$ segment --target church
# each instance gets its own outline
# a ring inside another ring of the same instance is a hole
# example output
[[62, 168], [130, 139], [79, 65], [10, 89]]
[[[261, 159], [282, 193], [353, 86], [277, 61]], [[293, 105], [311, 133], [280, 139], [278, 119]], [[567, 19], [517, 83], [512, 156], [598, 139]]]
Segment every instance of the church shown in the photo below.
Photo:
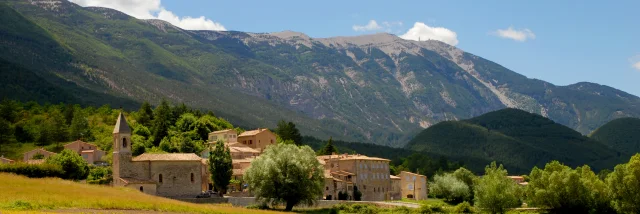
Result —
[[113, 131], [113, 161], [112, 166], [114, 186], [132, 188], [148, 194], [169, 197], [194, 197], [200, 193], [208, 185], [208, 179], [206, 167], [206, 162], [196, 154], [190, 153], [152, 154], [145, 153], [136, 157], [132, 157], [131, 148], [133, 143], [131, 140], [131, 130], [122, 112], [119, 115]]

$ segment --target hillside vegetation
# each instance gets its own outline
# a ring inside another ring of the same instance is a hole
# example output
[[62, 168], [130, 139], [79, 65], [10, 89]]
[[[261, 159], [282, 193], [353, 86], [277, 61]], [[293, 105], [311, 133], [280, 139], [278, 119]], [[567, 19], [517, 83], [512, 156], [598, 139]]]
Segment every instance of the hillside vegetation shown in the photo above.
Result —
[[57, 103], [62, 101], [94, 106], [108, 104], [132, 110], [144, 100], [150, 100], [156, 106], [163, 97], [174, 103], [185, 103], [197, 109], [211, 110], [242, 128], [273, 127], [282, 117], [296, 123], [303, 135], [397, 146], [403, 146], [416, 131], [440, 121], [466, 119], [494, 110], [511, 107], [541, 114], [585, 134], [612, 119], [629, 116], [640, 116], [640, 98], [610, 87], [589, 83], [579, 83], [567, 86], [557, 86], [540, 80], [530, 79], [490, 61], [437, 41], [410, 41], [385, 33], [355, 37], [311, 38], [301, 33], [287, 31], [267, 34], [226, 31], [193, 31], [181, 29], [159, 20], [139, 20], [115, 10], [91, 7], [84, 8], [64, 0], [12, 0], [0, 2], [0, 85], [0, 96], [19, 100]]
[[81, 209], [112, 210], [117, 213], [120, 210], [132, 210], [166, 212], [203, 213], [277, 213], [268, 211], [254, 210], [250, 210], [221, 205], [215, 205], [195, 204], [183, 202], [166, 198], [148, 195], [140, 192], [134, 189], [126, 188], [116, 188], [105, 186], [84, 184], [53, 178], [33, 179], [6, 173], [0, 173], [0, 190], [0, 210], [11, 211], [45, 211], [54, 210], [60, 211], [68, 209]]
[[640, 152], [640, 118], [621, 118], [619, 119], [613, 120], [597, 129], [589, 135], [589, 137], [600, 142], [625, 154], [627, 158], [636, 153]]
[[523, 173], [535, 166], [541, 167], [552, 160], [557, 160], [570, 166], [576, 166], [587, 164], [598, 170], [612, 167], [623, 160], [617, 151], [601, 143], [584, 136], [574, 130], [554, 122], [539, 115], [516, 109], [504, 109], [485, 114], [468, 120], [442, 122], [422, 131], [406, 147], [410, 149], [441, 155], [453, 160], [461, 160], [472, 170], [476, 172], [481, 171], [482, 167], [494, 160], [504, 164], [511, 172]]

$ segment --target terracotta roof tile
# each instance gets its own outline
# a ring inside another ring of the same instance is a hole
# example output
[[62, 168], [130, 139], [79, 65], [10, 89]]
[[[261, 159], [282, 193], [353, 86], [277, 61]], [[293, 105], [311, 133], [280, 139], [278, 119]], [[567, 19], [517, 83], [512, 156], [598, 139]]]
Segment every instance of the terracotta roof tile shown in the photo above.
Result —
[[132, 159], [134, 160], [131, 161], [200, 161], [203, 159], [201, 158], [195, 154], [191, 153], [175, 153], [159, 154], [155, 154], [145, 153], [143, 154], [138, 156]]
[[224, 129], [226, 130], [221, 130], [212, 132], [209, 134], [214, 134], [223, 133], [231, 131], [236, 131], [232, 129]]

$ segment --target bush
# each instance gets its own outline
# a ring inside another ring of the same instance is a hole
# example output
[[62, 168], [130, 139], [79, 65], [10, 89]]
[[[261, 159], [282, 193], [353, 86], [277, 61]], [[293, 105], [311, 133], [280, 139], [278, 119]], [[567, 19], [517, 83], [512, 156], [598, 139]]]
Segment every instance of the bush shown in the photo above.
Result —
[[102, 184], [100, 185], [110, 184], [112, 180], [113, 180], [111, 167], [92, 167], [89, 172], [89, 174], [87, 178], [87, 183], [92, 184]]
[[26, 177], [33, 178], [55, 177], [64, 178], [64, 171], [61, 166], [57, 165], [49, 164], [34, 164], [18, 163], [13, 164], [0, 164], [0, 172], [15, 173], [13, 174], [28, 176]]
[[467, 200], [471, 199], [471, 192], [468, 185], [464, 182], [460, 180], [450, 173], [442, 175], [437, 175], [434, 177], [434, 181], [430, 186], [430, 192], [437, 197], [442, 198], [446, 201], [452, 203], [458, 203]]
[[50, 164], [54, 164], [62, 167], [62, 170], [64, 170], [64, 174], [63, 178], [66, 179], [77, 180], [81, 180], [86, 179], [89, 173], [89, 167], [85, 160], [77, 153], [71, 150], [65, 149], [60, 153], [52, 156], [47, 159], [46, 163]]
[[437, 203], [433, 204], [424, 204], [420, 207], [419, 212], [420, 213], [424, 214], [435, 213], [449, 213], [449, 211], [444, 203]]
[[474, 209], [469, 202], [465, 201], [457, 205], [453, 208], [453, 212], [456, 213], [475, 213], [475, 211]]
[[342, 204], [334, 205], [333, 208], [334, 209], [338, 210], [343, 211], [346, 213], [370, 214], [379, 213], [383, 210], [374, 205], [370, 204], [359, 204], [355, 203], [357, 204]]

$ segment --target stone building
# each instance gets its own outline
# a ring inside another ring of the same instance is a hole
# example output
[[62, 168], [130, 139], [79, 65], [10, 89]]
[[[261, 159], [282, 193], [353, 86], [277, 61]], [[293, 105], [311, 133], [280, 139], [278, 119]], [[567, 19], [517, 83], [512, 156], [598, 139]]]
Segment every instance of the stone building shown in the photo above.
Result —
[[96, 145], [78, 140], [65, 145], [64, 144], [64, 149], [68, 149], [78, 153], [86, 162], [90, 164], [94, 164], [98, 162], [101, 162], [102, 157], [105, 155], [105, 152], [99, 149]]
[[12, 164], [16, 161], [3, 157], [5, 156], [1, 156], [0, 159], [0, 164]]
[[398, 200], [402, 199], [402, 195], [401, 188], [402, 187], [401, 182], [401, 178], [397, 176], [391, 175], [390, 174], [391, 184], [391, 189], [389, 194], [390, 196], [390, 200]]
[[427, 199], [428, 189], [427, 176], [418, 174], [405, 171], [401, 171], [398, 176], [402, 180], [400, 181], [402, 196], [404, 198], [419, 200], [423, 200]]
[[56, 153], [48, 151], [43, 148], [39, 148], [23, 153], [23, 161], [29, 163], [39, 163], [43, 160], [47, 158], [56, 154], [58, 153]]
[[136, 157], [132, 157], [131, 148], [131, 130], [125, 119], [124, 115], [120, 113], [113, 132], [114, 143], [113, 148], [113, 182], [114, 186], [122, 186], [132, 188], [148, 194], [170, 197], [194, 197], [202, 191], [203, 183], [203, 167], [205, 167], [201, 158], [194, 153], [150, 154], [146, 153]]
[[218, 140], [222, 140], [225, 142], [229, 143], [233, 143], [237, 142], [237, 131], [232, 129], [227, 129], [225, 130], [215, 131], [208, 134], [208, 141], [211, 142], [215, 142]]
[[356, 186], [362, 194], [361, 200], [366, 201], [381, 201], [390, 199], [391, 183], [389, 167], [390, 160], [381, 158], [369, 157], [362, 155], [356, 155], [343, 154], [339, 155], [328, 155], [318, 156], [317, 158], [324, 167], [325, 171], [325, 192], [324, 199], [330, 198], [336, 201], [338, 192], [347, 192], [350, 199], [353, 199], [353, 190]]
[[257, 150], [261, 152], [268, 146], [276, 143], [276, 135], [267, 129], [259, 128], [260, 129], [246, 131], [237, 136], [237, 141], [249, 147]]

